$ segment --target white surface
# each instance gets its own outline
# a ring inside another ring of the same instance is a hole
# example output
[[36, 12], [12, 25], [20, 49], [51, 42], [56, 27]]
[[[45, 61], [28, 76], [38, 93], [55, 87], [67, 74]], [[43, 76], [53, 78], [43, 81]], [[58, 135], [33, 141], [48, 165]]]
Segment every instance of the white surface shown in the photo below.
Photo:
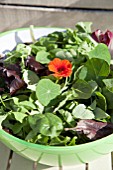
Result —
[[[17, 43], [28, 42], [32, 42], [32, 40], [30, 35], [30, 31], [29, 29], [21, 30], [23, 29], [18, 30], [20, 29], [12, 31], [11, 31], [1, 34], [0, 39], [0, 54], [5, 53], [8, 51], [9, 51], [13, 50]], [[60, 31], [64, 29], [56, 28], [45, 28], [41, 27], [43, 28], [39, 27], [41, 28], [36, 28], [34, 29], [34, 33], [35, 39], [37, 39], [42, 36], [45, 36], [50, 33], [56, 31]]]

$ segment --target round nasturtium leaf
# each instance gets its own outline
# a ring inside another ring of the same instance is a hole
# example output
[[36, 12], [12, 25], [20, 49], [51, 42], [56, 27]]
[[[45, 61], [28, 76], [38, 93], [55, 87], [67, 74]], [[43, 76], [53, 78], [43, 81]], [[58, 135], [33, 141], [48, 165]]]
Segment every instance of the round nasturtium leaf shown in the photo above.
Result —
[[63, 126], [62, 121], [58, 116], [53, 114], [54, 113], [47, 113], [43, 114], [39, 114], [31, 115], [28, 117], [28, 119], [30, 126], [32, 129], [36, 134], [39, 133], [40, 133], [45, 136], [49, 136], [53, 138], [53, 137], [57, 137], [61, 132], [63, 130]]
[[48, 79], [43, 79], [39, 81], [36, 89], [36, 95], [41, 104], [44, 104], [42, 105], [47, 106], [51, 100], [57, 97], [60, 93], [60, 85], [56, 84], [50, 80]]

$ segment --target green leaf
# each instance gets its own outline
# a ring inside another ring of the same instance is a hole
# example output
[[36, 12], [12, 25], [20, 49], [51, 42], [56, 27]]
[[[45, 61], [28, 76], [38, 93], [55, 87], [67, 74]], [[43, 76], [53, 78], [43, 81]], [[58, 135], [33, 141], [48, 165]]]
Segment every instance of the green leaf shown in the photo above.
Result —
[[16, 48], [16, 51], [22, 54], [22, 55], [26, 55], [26, 58], [29, 54], [30, 56], [31, 51], [31, 47], [24, 44], [18, 44]]
[[91, 84], [87, 84], [89, 83], [84, 80], [79, 80], [81, 79], [77, 80], [73, 85], [73, 90], [74, 88], [73, 93], [73, 94], [76, 99], [87, 99], [91, 97], [93, 90], [91, 86], [89, 85]]
[[63, 128], [62, 122], [60, 118], [55, 115], [54, 115], [51, 113], [45, 113], [47, 114], [42, 115], [44, 114], [32, 115], [34, 116], [29, 116], [29, 119], [28, 117], [30, 125], [34, 132], [44, 134], [42, 135], [53, 137], [51, 138], [58, 136], [62, 130]]
[[49, 124], [49, 126], [48, 127], [44, 127], [44, 125], [42, 131], [43, 135], [54, 137], [59, 135], [63, 129], [63, 127], [62, 120], [57, 116], [51, 113], [46, 113], [45, 115], [48, 120]]
[[30, 70], [24, 70], [23, 77], [24, 80], [27, 85], [32, 85], [38, 83], [39, 79], [39, 78], [36, 73]]
[[111, 56], [107, 46], [104, 44], [99, 43], [95, 48], [94, 50], [93, 48], [93, 50], [89, 52], [89, 59], [96, 58], [106, 61], [108, 64], [109, 66], [110, 64]]
[[2, 125], [1, 125], [4, 120], [6, 119], [7, 115], [0, 115], [0, 129], [2, 129]]
[[12, 130], [14, 134], [15, 134], [19, 133], [22, 129], [23, 125], [22, 122], [18, 122], [14, 124]]
[[91, 33], [91, 28], [92, 22], [78, 22], [76, 25], [77, 30], [78, 28], [78, 32], [82, 32]]
[[35, 139], [36, 142], [35, 143], [46, 145], [48, 145], [50, 138], [50, 137], [42, 135], [43, 134], [39, 134], [37, 137], [36, 141]]
[[93, 110], [95, 110], [97, 103], [95, 99], [91, 104], [92, 105], [88, 106], [88, 109]]
[[42, 50], [42, 51], [37, 52], [36, 59], [36, 61], [40, 62], [42, 64], [48, 64], [50, 61], [49, 57], [50, 53]]
[[113, 96], [113, 91], [110, 89], [106, 87], [104, 87], [103, 90], [103, 95], [105, 96], [107, 104], [107, 108], [109, 109], [113, 109], [113, 100], [112, 102]]
[[74, 136], [69, 143], [68, 146], [72, 146], [76, 145], [76, 144], [78, 137], [76, 136]]
[[14, 114], [15, 119], [21, 123], [23, 122], [23, 119], [28, 115], [20, 112], [12, 112], [13, 116]]
[[36, 95], [39, 101], [45, 106], [47, 106], [51, 100], [57, 97], [60, 93], [60, 85], [53, 83], [51, 80], [47, 79], [43, 79], [41, 80], [40, 80], [37, 86], [36, 91]]
[[93, 92], [97, 90], [98, 86], [99, 85], [95, 82], [97, 81], [90, 80], [89, 82], [88, 80], [88, 84], [92, 87], [92, 90]]
[[75, 120], [73, 118], [72, 113], [71, 113], [66, 110], [66, 111], [63, 109], [62, 109], [58, 111], [62, 116], [64, 120], [65, 121], [69, 124], [73, 125], [74, 123], [75, 125]]
[[96, 93], [95, 91], [97, 104], [102, 110], [106, 111], [107, 107], [106, 99], [105, 96], [98, 91]]
[[19, 106], [23, 106], [28, 109], [36, 109], [36, 107], [32, 102], [28, 101], [21, 101], [23, 102], [19, 102]]
[[108, 114], [101, 109], [97, 107], [96, 108], [94, 111], [95, 119], [99, 119], [97, 120], [103, 119], [111, 116], [108, 115]]
[[31, 91], [35, 91], [36, 90], [36, 86], [39, 80], [39, 78], [36, 73], [30, 70], [24, 70], [23, 77], [24, 80], [27, 85], [27, 88], [33, 90]]
[[80, 104], [74, 108], [72, 112], [72, 113], [75, 118], [84, 119], [93, 119], [95, 117], [93, 113], [93, 112], [88, 109], [85, 108], [87, 107], [83, 104]]
[[32, 129], [27, 135], [25, 139], [25, 140], [29, 141], [30, 140], [36, 136], [36, 134]]
[[73, 61], [73, 55], [68, 51], [63, 49], [60, 51], [56, 52], [55, 57], [58, 58], [62, 59], [66, 59], [70, 61]]
[[70, 137], [66, 136], [67, 137], [56, 137], [51, 139], [50, 146], [63, 146], [68, 145], [66, 144], [70, 141]]
[[37, 53], [38, 52], [43, 50], [46, 51], [46, 47], [40, 46], [34, 45], [36, 44], [31, 44], [30, 46], [31, 48], [31, 52], [36, 55]]
[[103, 81], [107, 88], [111, 89], [112, 91], [113, 89], [113, 78], [109, 79], [103, 79]]
[[81, 70], [79, 74], [79, 78], [87, 80], [94, 80], [99, 81], [97, 80], [101, 78], [100, 77], [106, 76], [104, 77], [108, 76], [109, 72], [110, 72], [110, 68], [107, 62], [101, 59], [95, 58], [91, 58], [93, 59], [88, 60], [85, 64], [83, 68]]
[[28, 119], [30, 126], [33, 130], [35, 133], [40, 133], [40, 131], [43, 125], [46, 126], [48, 126], [48, 121], [45, 116], [46, 115], [40, 114], [34, 114], [36, 115], [32, 115], [28, 117]]

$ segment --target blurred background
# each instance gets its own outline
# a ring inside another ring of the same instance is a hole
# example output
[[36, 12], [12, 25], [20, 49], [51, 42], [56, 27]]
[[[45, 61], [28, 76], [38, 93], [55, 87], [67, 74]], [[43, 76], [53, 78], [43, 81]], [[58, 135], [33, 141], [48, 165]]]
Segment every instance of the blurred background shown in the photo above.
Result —
[[96, 28], [104, 30], [109, 29], [113, 31], [113, 0], [0, 0], [0, 32], [6, 31], [17, 28], [24, 27], [29, 27], [29, 25], [39, 26], [43, 26], [64, 27], [69, 27], [73, 28], [75, 24], [79, 21], [89, 21], [93, 22], [93, 30], [98, 29]]

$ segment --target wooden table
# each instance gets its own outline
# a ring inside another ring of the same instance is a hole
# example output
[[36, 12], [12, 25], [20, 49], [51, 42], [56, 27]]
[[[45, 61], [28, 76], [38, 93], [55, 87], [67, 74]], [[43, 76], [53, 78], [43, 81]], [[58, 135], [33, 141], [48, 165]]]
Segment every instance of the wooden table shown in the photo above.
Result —
[[113, 0], [61, 0], [12, 0], [0, 0], [0, 32], [21, 27], [29, 27], [29, 25], [42, 26], [46, 26], [71, 27], [73, 28], [76, 22], [81, 21], [89, 21], [93, 22], [93, 29], [95, 29], [99, 28], [104, 30], [108, 28], [112, 30], [113, 30]]
[[[90, 21], [94, 23], [93, 26], [93, 30], [99, 28], [103, 30], [108, 29], [113, 30], [113, 0], [94, 0], [96, 1], [90, 0], [31, 0], [0, 0], [0, 32], [6, 31], [17, 28], [24, 27], [29, 27], [29, 25], [40, 26], [71, 27], [73, 28], [75, 24], [79, 21]], [[112, 165], [111, 153], [108, 154], [104, 156], [99, 159], [92, 162], [86, 165], [86, 164], [79, 165], [71, 167], [52, 167], [45, 165], [33, 163], [33, 162], [22, 157], [11, 151], [5, 146], [1, 143], [0, 144], [0, 170], [112, 170], [112, 168], [111, 163]]]

